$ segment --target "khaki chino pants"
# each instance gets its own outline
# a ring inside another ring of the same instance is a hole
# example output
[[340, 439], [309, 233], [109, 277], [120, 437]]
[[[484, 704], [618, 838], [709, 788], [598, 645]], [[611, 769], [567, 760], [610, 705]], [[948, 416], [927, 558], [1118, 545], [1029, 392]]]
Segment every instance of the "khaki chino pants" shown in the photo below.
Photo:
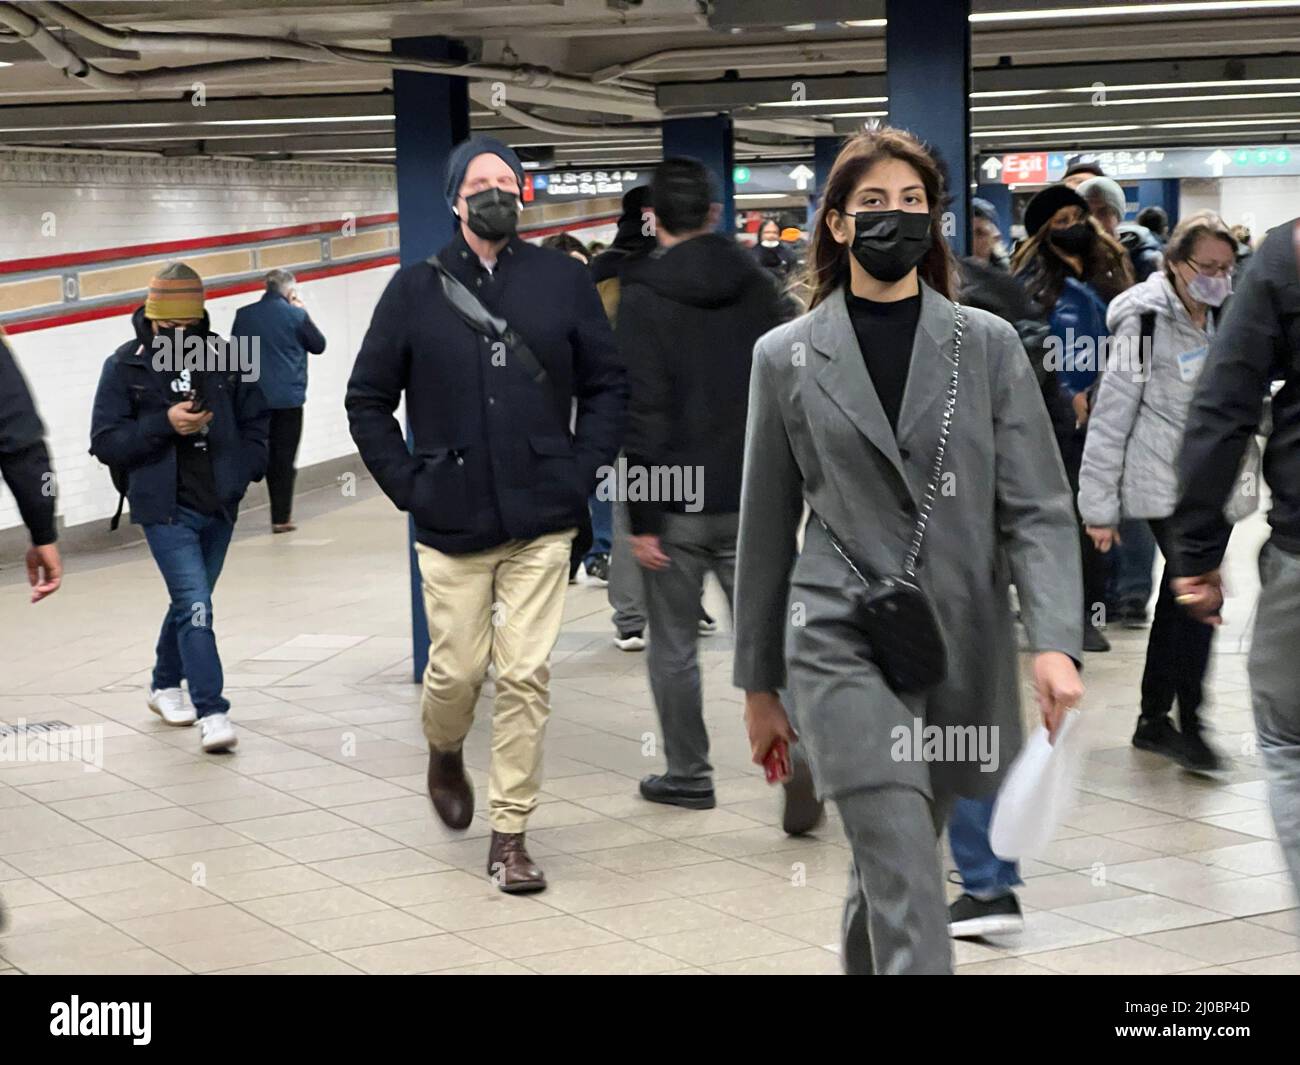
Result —
[[473, 723], [475, 706], [490, 664], [494, 673], [495, 692], [489, 776], [488, 821], [496, 832], [522, 833], [540, 791], [543, 734], [549, 713], [549, 658], [561, 626], [571, 544], [576, 531], [571, 529], [526, 540], [513, 540], [491, 549], [463, 555], [448, 555], [420, 543], [417, 548], [430, 641], [422, 698], [423, 728], [429, 744], [441, 751], [459, 750]]

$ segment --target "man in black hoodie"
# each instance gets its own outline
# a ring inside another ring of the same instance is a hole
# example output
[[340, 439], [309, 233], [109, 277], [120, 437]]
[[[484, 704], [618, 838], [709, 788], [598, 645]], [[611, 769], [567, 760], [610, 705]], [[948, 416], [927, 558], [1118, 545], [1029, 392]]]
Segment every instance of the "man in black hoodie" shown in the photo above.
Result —
[[624, 271], [616, 336], [629, 373], [629, 422], [620, 489], [628, 501], [633, 551], [645, 574], [649, 629], [648, 668], [663, 735], [667, 773], [643, 778], [639, 791], [648, 800], [704, 810], [715, 805], [697, 659], [699, 604], [706, 572], [716, 573], [730, 602], [733, 584], [743, 452], [752, 352], [756, 340], [782, 320], [775, 284], [729, 236], [715, 232], [722, 210], [707, 169], [694, 159], [668, 159], [657, 168], [651, 191], [660, 251]]
[[1299, 218], [1271, 230], [1260, 246], [1215, 335], [1189, 411], [1179, 465], [1182, 495], [1172, 520], [1177, 538], [1169, 564], [1178, 603], [1210, 624], [1219, 624], [1224, 592], [1219, 569], [1231, 529], [1223, 517], [1223, 506], [1236, 485], [1248, 439], [1260, 429], [1264, 402], [1274, 381], [1284, 382], [1272, 400], [1272, 425], [1264, 455], [1263, 470], [1274, 497], [1268, 517], [1272, 535], [1259, 554], [1260, 590], [1248, 664], [1258, 743], [1269, 778], [1269, 800], [1276, 829], [1296, 890], [1300, 893], [1300, 444], [1300, 222]]

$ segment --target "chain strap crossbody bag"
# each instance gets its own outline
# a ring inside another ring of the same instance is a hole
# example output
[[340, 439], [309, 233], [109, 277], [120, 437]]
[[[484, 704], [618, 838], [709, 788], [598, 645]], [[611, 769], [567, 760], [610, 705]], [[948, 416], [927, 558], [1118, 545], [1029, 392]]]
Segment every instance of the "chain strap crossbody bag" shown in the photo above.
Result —
[[932, 508], [940, 487], [945, 455], [956, 404], [964, 319], [962, 307], [955, 305], [953, 362], [931, 475], [924, 493], [900, 575], [867, 576], [853, 561], [822, 517], [817, 517], [830, 542], [858, 580], [849, 593], [854, 602], [854, 620], [890, 688], [898, 692], [920, 692], [943, 681], [947, 670], [947, 651], [932, 604], [915, 579], [916, 570]]

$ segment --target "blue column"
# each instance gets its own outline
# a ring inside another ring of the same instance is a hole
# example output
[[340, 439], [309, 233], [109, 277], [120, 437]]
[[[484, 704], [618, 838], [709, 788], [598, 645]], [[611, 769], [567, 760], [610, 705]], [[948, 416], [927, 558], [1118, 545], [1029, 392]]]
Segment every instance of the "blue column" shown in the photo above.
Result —
[[[404, 266], [425, 260], [453, 239], [457, 222], [442, 197], [445, 165], [452, 146], [469, 136], [468, 88], [464, 78], [397, 69], [393, 75], [400, 264]], [[412, 678], [419, 684], [427, 661], [429, 639], [415, 548], [414, 525], [408, 518], [408, 543], [412, 629]], [[464, 59], [461, 45], [442, 37], [394, 39], [393, 52], [434, 59]]]
[[694, 158], [701, 162], [716, 176], [722, 191], [723, 216], [718, 230], [730, 236], [735, 234], [734, 163], [732, 120], [728, 115], [667, 119], [662, 122], [662, 150], [664, 158], [679, 156]]
[[1137, 194], [1138, 210], [1151, 206], [1158, 206], [1164, 209], [1168, 217], [1170, 230], [1177, 224], [1179, 215], [1180, 183], [1178, 179], [1145, 179], [1137, 182]]
[[837, 136], [819, 136], [814, 138], [814, 190], [809, 199], [807, 219], [810, 225], [814, 220], [828, 176], [845, 138]]
[[1001, 183], [979, 184], [976, 190], [975, 195], [991, 203], [998, 213], [999, 227], [1009, 247], [1010, 228], [1016, 220], [1012, 217], [1013, 211], [1013, 198], [1009, 186]]
[[928, 144], [947, 169], [950, 210], [954, 216], [948, 238], [955, 254], [965, 255], [969, 248], [970, 144], [969, 98], [971, 75], [969, 15], [972, 0], [887, 0], [886, 59], [889, 124], [906, 129]]

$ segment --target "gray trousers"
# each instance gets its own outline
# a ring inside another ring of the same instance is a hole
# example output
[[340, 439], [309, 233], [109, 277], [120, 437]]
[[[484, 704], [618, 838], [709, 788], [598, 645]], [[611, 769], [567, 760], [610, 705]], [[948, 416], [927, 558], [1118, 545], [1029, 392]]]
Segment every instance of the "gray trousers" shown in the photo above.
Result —
[[1300, 654], [1300, 557], [1267, 543], [1258, 558], [1261, 586], [1248, 664], [1253, 708], [1260, 750], [1268, 776], [1268, 795], [1274, 823], [1296, 893], [1300, 897]]
[[706, 573], [712, 571], [718, 578], [731, 608], [733, 597], [738, 514], [671, 514], [667, 514], [660, 539], [663, 552], [672, 560], [668, 569], [644, 571], [648, 620], [647, 665], [663, 737], [663, 746], [670, 779], [708, 785], [712, 768], [708, 760], [708, 737], [704, 722], [698, 651], [700, 604]]
[[617, 633], [621, 636], [636, 632], [644, 632], [646, 625], [645, 591], [641, 569], [632, 552], [629, 544], [630, 524], [627, 501], [615, 499], [613, 503], [612, 539], [607, 594], [613, 613], [613, 622]]
[[842, 927], [842, 966], [847, 975], [952, 974], [952, 965], [946, 904], [937, 843], [951, 804], [951, 796], [937, 796], [933, 802], [917, 789], [903, 785], [888, 785], [849, 792], [835, 799], [853, 853]]

